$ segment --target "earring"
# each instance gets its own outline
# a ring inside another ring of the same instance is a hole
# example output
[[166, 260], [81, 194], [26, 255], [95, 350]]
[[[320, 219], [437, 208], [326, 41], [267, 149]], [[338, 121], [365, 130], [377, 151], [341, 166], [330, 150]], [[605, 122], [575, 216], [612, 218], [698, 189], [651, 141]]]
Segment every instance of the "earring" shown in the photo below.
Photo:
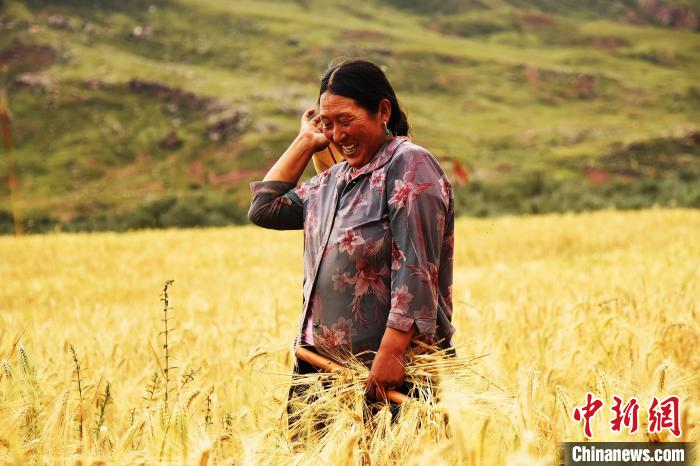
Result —
[[388, 128], [387, 123], [388, 122], [384, 121], [383, 124], [385, 131], [385, 135], [387, 138], [388, 139], [393, 138], [393, 134], [391, 132]]

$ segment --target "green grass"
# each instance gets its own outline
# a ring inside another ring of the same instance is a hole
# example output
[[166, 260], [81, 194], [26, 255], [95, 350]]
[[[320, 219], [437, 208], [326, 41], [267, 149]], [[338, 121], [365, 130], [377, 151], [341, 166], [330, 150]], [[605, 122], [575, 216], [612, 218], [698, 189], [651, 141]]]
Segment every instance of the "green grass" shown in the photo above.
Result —
[[[649, 20], [642, 26], [621, 21], [624, 8], [638, 8], [632, 0], [584, 2], [539, 0], [414, 2], [393, 0], [388, 2], [254, 1], [221, 2], [217, 0], [141, 1], [70, 0], [63, 2], [5, 0], [1, 5], [3, 24], [14, 23], [0, 35], [0, 52], [21, 44], [51, 45], [57, 56], [53, 65], [37, 72], [51, 80], [49, 89], [27, 89], [11, 83], [22, 67], [8, 64], [2, 83], [8, 85], [15, 153], [22, 186], [22, 206], [30, 229], [121, 229], [156, 226], [241, 222], [249, 198], [247, 182], [261, 177], [295, 135], [301, 110], [315, 103], [320, 75], [330, 61], [342, 56], [364, 55], [383, 66], [408, 113], [414, 139], [442, 159], [449, 176], [453, 177], [451, 160], [458, 160], [471, 171], [471, 185], [459, 189], [459, 212], [475, 215], [658, 205], [698, 206], [697, 188], [700, 162], [697, 147], [686, 143], [700, 120], [700, 35], [697, 31], [666, 29]], [[152, 81], [216, 101], [217, 110], [182, 108], [168, 99], [135, 92], [127, 86], [133, 78]], [[603, 184], [588, 182], [587, 168], [611, 169], [628, 152], [659, 170], [643, 170], [630, 179], [614, 174]], [[210, 141], [205, 133], [208, 125], [234, 110], [243, 110], [249, 117], [243, 132], [222, 141]], [[8, 187], [3, 177], [0, 188], [0, 230], [10, 232]], [[183, 143], [179, 149], [162, 150], [159, 142], [173, 128]], [[49, 15], [62, 15], [69, 26], [48, 25]], [[137, 39], [130, 34], [138, 26], [148, 26], [151, 32]], [[243, 174], [237, 182], [215, 182], [236, 171]], [[698, 2], [683, 2], [698, 13]]]

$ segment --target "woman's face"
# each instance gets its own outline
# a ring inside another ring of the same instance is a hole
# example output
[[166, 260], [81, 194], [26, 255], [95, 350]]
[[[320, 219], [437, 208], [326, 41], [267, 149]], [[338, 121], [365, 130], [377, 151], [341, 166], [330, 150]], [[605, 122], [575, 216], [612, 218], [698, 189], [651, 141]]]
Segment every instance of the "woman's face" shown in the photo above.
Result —
[[381, 100], [379, 111], [375, 114], [370, 113], [356, 103], [354, 99], [336, 95], [330, 92], [324, 92], [320, 98], [320, 114], [323, 134], [344, 156], [351, 167], [358, 168], [368, 163], [376, 152], [385, 141], [385, 133], [383, 122], [388, 121], [390, 114], [390, 105], [387, 99]]

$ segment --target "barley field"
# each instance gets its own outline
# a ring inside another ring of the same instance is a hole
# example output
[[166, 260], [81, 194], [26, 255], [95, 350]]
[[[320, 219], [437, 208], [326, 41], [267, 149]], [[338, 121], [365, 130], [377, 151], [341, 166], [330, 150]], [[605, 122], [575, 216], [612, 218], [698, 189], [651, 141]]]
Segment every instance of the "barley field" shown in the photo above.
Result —
[[[679, 396], [681, 403], [682, 440], [697, 441], [700, 436], [700, 308], [700, 211], [653, 209], [457, 221], [454, 288], [457, 358], [416, 356], [407, 371], [418, 380], [425, 371], [439, 375], [439, 395], [404, 404], [398, 422], [392, 423], [386, 407], [369, 416], [363, 411], [361, 371], [321, 376], [330, 386], [303, 415], [294, 440], [286, 431], [285, 402], [290, 380], [291, 348], [301, 307], [302, 233], [270, 231], [251, 226], [222, 228], [89, 234], [54, 234], [0, 240], [0, 464], [35, 464], [425, 464], [557, 464], [557, 443], [584, 439], [583, 426], [572, 419], [573, 408], [584, 404], [587, 391], [605, 401], [605, 409], [592, 421], [593, 440], [639, 440], [674, 439], [669, 433], [647, 434], [645, 410], [651, 397]], [[636, 434], [611, 432], [609, 425], [612, 396], [639, 399], [641, 427]], [[315, 431], [312, 424], [326, 413], [326, 428]], [[163, 290], [167, 280], [168, 312], [164, 312]]]

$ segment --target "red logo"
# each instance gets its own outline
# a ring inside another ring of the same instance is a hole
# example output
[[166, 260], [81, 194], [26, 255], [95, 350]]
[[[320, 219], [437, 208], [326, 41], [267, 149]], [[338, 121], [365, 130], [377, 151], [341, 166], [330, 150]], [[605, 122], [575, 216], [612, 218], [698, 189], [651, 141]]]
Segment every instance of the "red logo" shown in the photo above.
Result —
[[590, 426], [590, 420], [603, 405], [601, 400], [596, 398], [589, 392], [587, 395], [587, 402], [583, 407], [575, 409], [573, 415], [575, 421], [580, 422], [582, 418], [584, 421], [584, 433], [587, 438], [591, 438], [592, 434]]
[[[647, 433], [659, 433], [663, 430], [667, 430], [676, 437], [680, 437], [681, 433], [680, 422], [680, 399], [676, 396], [670, 396], [662, 401], [653, 396], [648, 412], [649, 422], [647, 429]], [[636, 398], [632, 397], [628, 402], [623, 405], [623, 398], [613, 395], [614, 405], [610, 408], [614, 416], [610, 423], [611, 432], [621, 432], [624, 427], [631, 434], [637, 433], [639, 426], [639, 404]], [[588, 438], [592, 438], [591, 420], [604, 405], [603, 401], [597, 398], [590, 391], [586, 396], [586, 403], [582, 406], [574, 408], [573, 419], [578, 422], [584, 421], [584, 435]]]
[[680, 402], [678, 396], [671, 396], [660, 402], [656, 397], [652, 397], [652, 403], [649, 409], [649, 433], [658, 433], [667, 428], [675, 437], [679, 437], [681, 433], [680, 424]]
[[612, 432], [620, 432], [622, 427], [623, 426], [627, 428], [630, 434], [634, 434], [638, 429], [638, 415], [639, 405], [635, 397], [631, 398], [626, 405], [622, 409], [622, 399], [617, 396], [613, 396], [615, 404], [611, 409], [615, 414], [615, 418], [610, 422]]

